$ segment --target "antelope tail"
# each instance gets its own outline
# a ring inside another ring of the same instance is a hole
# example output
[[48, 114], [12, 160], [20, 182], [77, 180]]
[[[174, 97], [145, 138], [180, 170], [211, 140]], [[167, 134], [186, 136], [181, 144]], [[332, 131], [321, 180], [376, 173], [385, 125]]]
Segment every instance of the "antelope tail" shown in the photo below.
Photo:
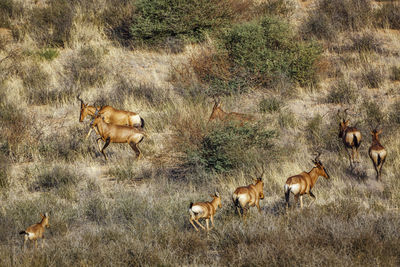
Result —
[[145, 127], [145, 123], [144, 119], [140, 117], [141, 123], [141, 128], [144, 128]]
[[284, 188], [285, 194], [285, 198], [287, 204], [289, 201], [289, 200], [291, 189], [287, 184], [285, 184]]
[[190, 209], [191, 209], [193, 205], [193, 202], [190, 202], [189, 210]]
[[355, 147], [358, 148], [360, 146], [360, 142], [358, 140], [356, 135], [354, 133], [353, 136], [353, 142]]
[[25, 231], [23, 231], [19, 232], [20, 235], [25, 234], [23, 235], [27, 235], [29, 234]]
[[381, 158], [379, 153], [377, 159], [377, 166], [379, 166], [381, 162]]
[[232, 197], [232, 199], [234, 203], [235, 207], [240, 207], [239, 198], [235, 193]]

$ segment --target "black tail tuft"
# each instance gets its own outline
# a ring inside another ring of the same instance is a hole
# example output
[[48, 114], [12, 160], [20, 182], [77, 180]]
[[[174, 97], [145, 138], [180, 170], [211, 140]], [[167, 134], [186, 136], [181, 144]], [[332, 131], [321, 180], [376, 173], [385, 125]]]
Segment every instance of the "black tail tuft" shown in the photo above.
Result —
[[193, 202], [190, 202], [189, 210], [190, 209], [191, 209], [193, 205]]
[[379, 154], [378, 155], [377, 162], [377, 166], [379, 166], [381, 162], [381, 158]]
[[286, 202], [287, 204], [289, 202], [290, 192], [291, 192], [291, 188], [289, 186], [289, 190], [288, 188], [287, 192], [285, 192], [285, 196]]
[[25, 234], [29, 234], [25, 231], [23, 231], [19, 232], [20, 235]]
[[358, 140], [355, 134], [353, 134], [353, 142], [355, 147], [358, 148], [360, 146], [360, 142], [358, 142]]
[[143, 118], [140, 117], [141, 123], [141, 128], [144, 128], [145, 127], [145, 123]]
[[239, 200], [239, 198], [236, 198], [234, 201], [235, 207], [240, 207]]

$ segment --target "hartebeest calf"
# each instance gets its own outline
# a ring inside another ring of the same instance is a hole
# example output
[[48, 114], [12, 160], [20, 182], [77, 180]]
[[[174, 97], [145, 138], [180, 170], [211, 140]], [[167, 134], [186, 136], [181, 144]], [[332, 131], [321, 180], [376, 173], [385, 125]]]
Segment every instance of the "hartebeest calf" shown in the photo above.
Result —
[[[195, 222], [204, 230], [210, 231], [209, 224], [209, 219], [211, 219], [212, 227], [211, 229], [214, 228], [214, 216], [218, 207], [222, 209], [221, 198], [218, 192], [217, 191], [214, 195], [210, 195], [213, 199], [209, 202], [198, 202], [193, 204], [193, 202], [190, 203], [189, 209], [190, 219], [189, 217], [190, 222], [196, 230], [197, 232], [198, 230], [194, 223]], [[202, 218], [205, 218], [206, 222], [206, 229], [198, 220]]]
[[24, 235], [24, 241], [23, 248], [25, 249], [26, 244], [27, 240], [29, 240], [34, 241], [35, 245], [35, 248], [37, 248], [37, 239], [42, 238], [42, 249], [44, 245], [44, 235], [45, 227], [49, 228], [50, 226], [49, 221], [49, 217], [47, 213], [43, 214], [45, 215], [41, 214], [40, 215], [42, 218], [41, 222], [40, 222], [29, 227], [24, 231], [22, 231], [18, 234]]
[[[247, 208], [256, 206], [259, 212], [261, 212], [260, 204], [259, 203], [260, 199], [264, 199], [263, 188], [264, 184], [262, 180], [264, 173], [264, 167], [262, 167], [262, 173], [259, 178], [254, 179], [254, 183], [247, 186], [238, 187], [233, 193], [232, 198], [234, 204], [240, 217], [243, 217], [245, 219], [247, 212]], [[243, 212], [243, 216], [242, 216], [241, 211]]]
[[[362, 137], [361, 132], [355, 127], [350, 127], [349, 125], [349, 121], [344, 118], [340, 120], [339, 129], [339, 138], [341, 138], [345, 147], [346, 151], [348, 154], [350, 163], [350, 167], [353, 168], [354, 167], [354, 163], [359, 162], [360, 162], [360, 158], [358, 150], [360, 146]], [[347, 114], [347, 108], [344, 113]], [[340, 118], [339, 114], [340, 110], [338, 112], [339, 119]], [[351, 149], [351, 153], [350, 154], [349, 149]]]
[[[135, 127], [139, 127], [144, 128], [144, 120], [136, 113], [128, 111], [120, 110], [116, 109], [111, 106], [104, 106], [99, 109], [98, 115], [101, 115], [106, 123], [110, 123], [118, 125], [123, 125]], [[87, 104], [85, 104], [78, 94], [77, 98], [81, 103], [80, 113], [80, 117], [79, 121], [82, 123], [86, 116], [90, 116], [95, 117], [95, 113], [97, 109], [95, 106], [91, 106]], [[92, 129], [90, 127], [87, 137], [90, 135]]]
[[309, 194], [315, 201], [316, 197], [311, 190], [316, 183], [319, 176], [322, 176], [328, 179], [330, 178], [324, 166], [319, 159], [320, 152], [313, 161], [315, 165], [310, 172], [303, 172], [297, 175], [289, 177], [286, 182], [284, 186], [285, 197], [286, 201], [286, 208], [290, 207], [289, 206], [289, 201], [290, 193], [294, 193], [294, 195], [296, 205], [300, 196], [300, 205], [302, 209], [303, 207], [302, 195]]
[[[141, 152], [138, 145], [143, 139], [146, 135], [143, 130], [134, 127], [117, 125], [108, 123], [105, 122], [101, 115], [97, 115], [98, 109], [96, 115], [90, 125], [91, 129], [95, 129], [96, 133], [101, 136], [96, 140], [98, 144], [99, 149], [107, 161], [107, 158], [103, 150], [111, 143], [128, 143], [135, 152], [138, 159], [141, 157]], [[105, 143], [103, 148], [101, 149], [99, 141], [102, 139]]]
[[386, 158], [387, 153], [385, 149], [381, 144], [379, 138], [379, 134], [381, 134], [383, 130], [376, 130], [376, 129], [371, 132], [372, 136], [372, 143], [369, 149], [369, 155], [371, 159], [375, 169], [376, 173], [376, 179], [379, 180], [381, 179], [381, 174], [382, 168]]
[[230, 121], [234, 121], [238, 122], [242, 125], [246, 122], [254, 120], [254, 118], [252, 115], [244, 114], [233, 112], [227, 113], [223, 111], [221, 107], [222, 107], [221, 101], [218, 99], [219, 100], [214, 100], [214, 104], [212, 112], [209, 119], [209, 122], [213, 120], [219, 119], [219, 120], [227, 122]]

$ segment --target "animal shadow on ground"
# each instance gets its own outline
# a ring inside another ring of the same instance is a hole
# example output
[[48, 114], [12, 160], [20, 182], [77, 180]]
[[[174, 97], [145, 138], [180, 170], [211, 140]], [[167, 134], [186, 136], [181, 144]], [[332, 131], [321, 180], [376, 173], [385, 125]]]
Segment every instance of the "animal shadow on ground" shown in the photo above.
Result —
[[366, 169], [361, 164], [357, 164], [355, 167], [351, 168], [347, 168], [345, 174], [350, 177], [356, 181], [361, 182], [366, 182], [367, 178], [368, 180], [368, 175]]

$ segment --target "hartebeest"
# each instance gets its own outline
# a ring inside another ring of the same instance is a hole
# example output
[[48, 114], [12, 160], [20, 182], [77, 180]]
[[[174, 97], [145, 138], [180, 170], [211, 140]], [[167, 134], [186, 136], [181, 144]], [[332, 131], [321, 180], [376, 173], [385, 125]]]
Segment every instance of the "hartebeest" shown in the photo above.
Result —
[[[141, 156], [141, 152], [138, 145], [143, 139], [146, 135], [142, 129], [136, 128], [134, 127], [117, 125], [105, 122], [102, 116], [97, 114], [98, 110], [95, 111], [95, 117], [89, 126], [93, 129], [95, 129], [96, 133], [101, 136], [96, 140], [98, 144], [99, 149], [107, 161], [107, 158], [103, 150], [111, 143], [128, 143], [135, 152], [139, 160]], [[105, 143], [103, 148], [101, 149], [99, 141], [102, 139]]]
[[227, 113], [223, 111], [221, 107], [222, 107], [221, 101], [218, 99], [216, 99], [214, 104], [212, 112], [209, 119], [209, 122], [213, 120], [218, 119], [222, 121], [235, 121], [240, 122], [241, 125], [246, 122], [254, 120], [254, 118], [252, 115], [244, 114], [233, 112]]
[[[101, 115], [106, 123], [110, 123], [118, 125], [123, 125], [135, 127], [139, 127], [144, 128], [144, 120], [137, 114], [133, 112], [121, 110], [116, 109], [110, 106], [102, 106], [97, 114]], [[77, 98], [81, 103], [80, 113], [80, 117], [79, 121], [82, 123], [87, 115], [94, 117], [97, 108], [84, 103], [78, 94]], [[87, 137], [91, 134], [91, 128], [90, 127]]]
[[328, 179], [330, 178], [324, 166], [319, 159], [320, 154], [319, 152], [315, 159], [312, 161], [315, 165], [310, 172], [303, 172], [297, 175], [289, 177], [286, 182], [284, 186], [285, 197], [286, 201], [286, 209], [289, 205], [289, 201], [290, 193], [294, 193], [294, 195], [296, 205], [300, 196], [300, 205], [302, 209], [303, 207], [302, 195], [309, 194], [315, 201], [316, 197], [311, 190], [316, 183], [319, 176], [322, 176]]
[[[360, 162], [360, 158], [358, 150], [360, 146], [362, 137], [361, 132], [355, 127], [349, 127], [349, 122], [350, 121], [345, 118], [340, 118], [339, 114], [341, 110], [338, 110], [338, 116], [341, 121], [340, 120], [339, 129], [339, 138], [341, 138], [345, 146], [346, 151], [348, 154], [350, 163], [350, 167], [353, 168], [355, 162]], [[347, 108], [344, 113], [347, 114]], [[351, 149], [351, 153], [350, 154], [349, 149]]]
[[[260, 204], [259, 203], [260, 199], [264, 199], [263, 187], [264, 185], [263, 181], [262, 181], [265, 170], [263, 165], [262, 168], [262, 172], [260, 176], [254, 179], [254, 183], [247, 186], [238, 187], [233, 193], [232, 198], [234, 204], [240, 217], [245, 219], [247, 212], [247, 208], [256, 206], [259, 212], [261, 212]], [[243, 212], [243, 216], [242, 216], [241, 211]]]
[[376, 179], [379, 180], [381, 179], [381, 174], [382, 168], [386, 158], [387, 153], [385, 149], [381, 144], [379, 138], [379, 134], [381, 134], [383, 130], [376, 130], [376, 129], [371, 132], [372, 136], [372, 143], [369, 149], [369, 155], [371, 159], [375, 169], [376, 173]]
[[23, 248], [25, 249], [26, 244], [27, 240], [30, 240], [35, 242], [35, 248], [37, 248], [37, 239], [42, 238], [42, 249], [44, 245], [44, 235], [45, 227], [49, 228], [50, 226], [49, 221], [49, 217], [47, 213], [43, 214], [45, 215], [41, 214], [40, 215], [42, 218], [41, 222], [40, 222], [29, 227], [24, 231], [22, 231], [18, 234], [24, 235], [24, 241]]
[[[193, 226], [198, 232], [198, 228], [195, 226], [194, 222], [195, 222], [204, 230], [210, 231], [209, 224], [209, 219], [211, 219], [212, 227], [211, 229], [214, 228], [214, 216], [218, 207], [222, 209], [221, 198], [218, 192], [215, 192], [215, 194], [210, 196], [213, 198], [212, 201], [208, 202], [198, 202], [193, 204], [193, 202], [190, 203], [189, 210], [190, 217], [189, 220]], [[206, 222], [206, 229], [198, 220], [202, 218], [205, 218]]]

